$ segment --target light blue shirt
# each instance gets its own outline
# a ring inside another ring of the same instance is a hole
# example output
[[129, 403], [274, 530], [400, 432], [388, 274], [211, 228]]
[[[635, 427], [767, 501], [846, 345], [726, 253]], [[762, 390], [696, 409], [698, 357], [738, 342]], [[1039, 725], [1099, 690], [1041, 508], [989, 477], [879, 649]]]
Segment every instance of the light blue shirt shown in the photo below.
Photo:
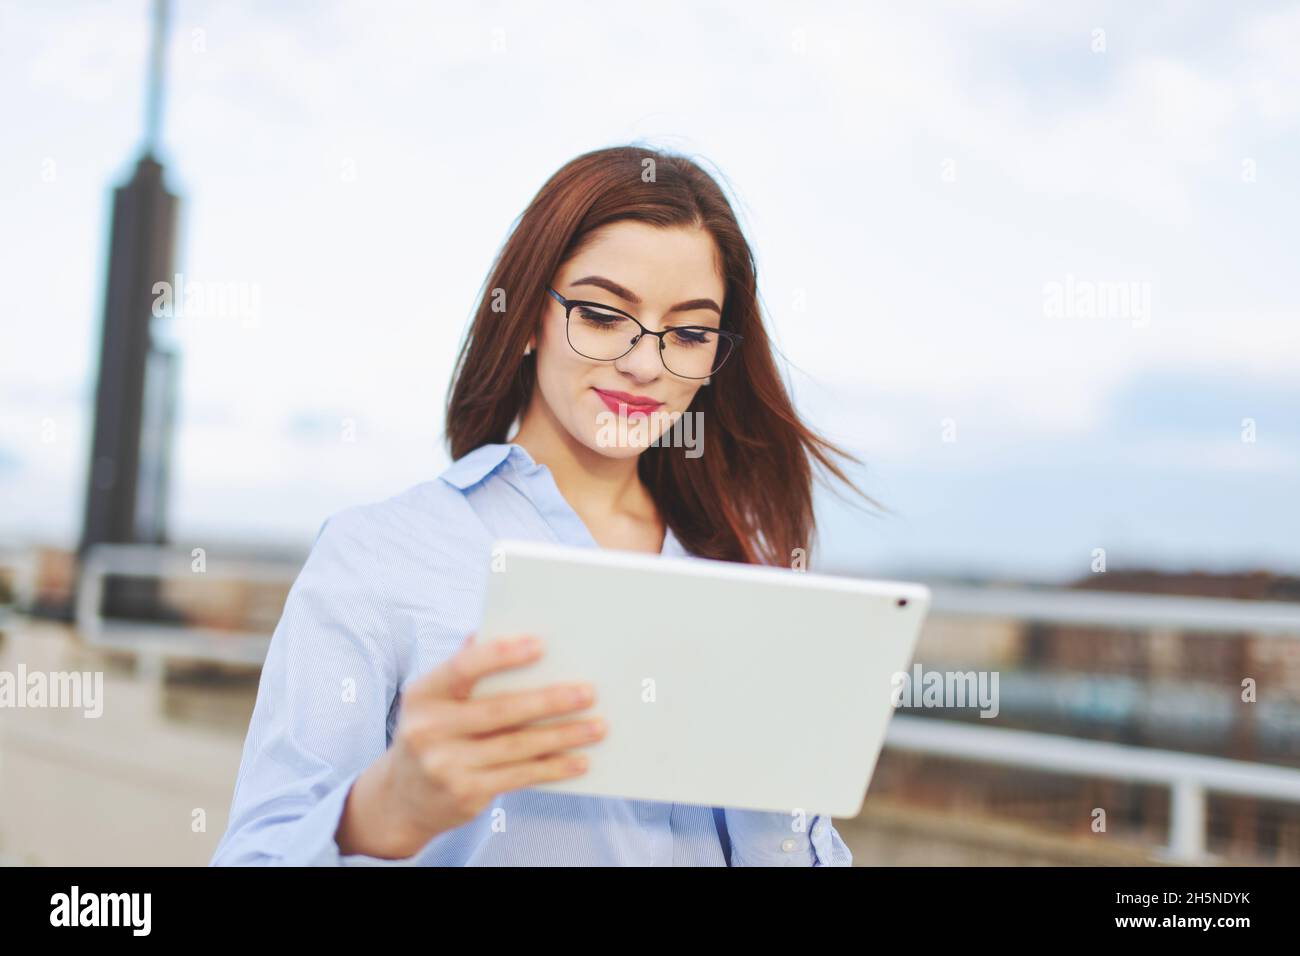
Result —
[[[437, 480], [423, 482], [385, 501], [346, 509], [327, 518], [287, 599], [264, 665], [232, 801], [229, 824], [210, 865], [420, 865], [849, 866], [852, 855], [826, 815], [800, 819], [790, 814], [569, 794], [529, 788], [498, 795], [479, 817], [435, 837], [413, 856], [396, 861], [340, 853], [335, 837], [347, 794], [357, 776], [385, 752], [394, 734], [403, 688], [454, 654], [480, 622], [492, 545], [505, 536], [599, 547], [544, 465], [537, 465], [521, 445], [487, 444], [455, 461]], [[662, 553], [683, 556], [688, 554], [669, 529]]]

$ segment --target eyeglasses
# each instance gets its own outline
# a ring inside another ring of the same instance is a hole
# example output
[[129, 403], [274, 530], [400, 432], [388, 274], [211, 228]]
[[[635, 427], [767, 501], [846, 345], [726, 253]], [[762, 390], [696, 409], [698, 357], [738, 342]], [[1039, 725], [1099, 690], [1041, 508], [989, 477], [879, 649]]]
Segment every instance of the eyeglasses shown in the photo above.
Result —
[[666, 370], [682, 378], [703, 379], [718, 371], [743, 340], [741, 335], [707, 326], [678, 326], [655, 332], [645, 328], [634, 316], [615, 308], [595, 302], [567, 299], [548, 286], [548, 292], [564, 306], [566, 317], [566, 337], [572, 349], [581, 356], [598, 361], [614, 361], [630, 353], [645, 334], [659, 338], [659, 354]]

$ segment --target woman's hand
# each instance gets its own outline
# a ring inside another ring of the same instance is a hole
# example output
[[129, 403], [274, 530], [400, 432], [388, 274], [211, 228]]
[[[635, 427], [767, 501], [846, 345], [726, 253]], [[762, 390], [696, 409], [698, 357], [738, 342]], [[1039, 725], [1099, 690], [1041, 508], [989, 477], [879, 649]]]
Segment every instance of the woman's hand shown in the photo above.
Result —
[[491, 673], [532, 663], [542, 655], [542, 645], [537, 638], [502, 639], [479, 645], [472, 634], [452, 658], [408, 686], [403, 695], [398, 724], [389, 750], [357, 778], [346, 802], [335, 838], [342, 853], [397, 859], [413, 855], [431, 839], [476, 817], [496, 795], [548, 781], [580, 776], [587, 770], [587, 757], [562, 751], [599, 740], [606, 730], [599, 717], [529, 726], [533, 721], [585, 709], [594, 701], [594, 690], [589, 684], [553, 685], [542, 689], [498, 694], [472, 700], [467, 699], [478, 680]]

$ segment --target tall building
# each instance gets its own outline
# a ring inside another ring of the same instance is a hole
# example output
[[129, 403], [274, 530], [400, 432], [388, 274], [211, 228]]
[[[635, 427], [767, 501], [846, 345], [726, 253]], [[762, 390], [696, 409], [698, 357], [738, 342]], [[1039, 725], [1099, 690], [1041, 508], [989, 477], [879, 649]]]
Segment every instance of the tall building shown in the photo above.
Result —
[[[166, 0], [156, 0], [146, 113], [146, 137], [131, 180], [115, 190], [91, 452], [80, 554], [97, 543], [164, 543], [176, 385], [177, 354], [163, 343], [154, 327], [155, 283], [173, 281], [175, 236], [179, 200], [165, 188], [164, 169], [156, 157], [160, 126], [167, 11]], [[154, 592], [142, 582], [120, 582], [105, 598], [121, 614], [148, 608]]]
[[140, 158], [131, 182], [115, 190], [112, 235], [95, 404], [95, 420], [81, 549], [97, 543], [163, 542], [165, 538], [165, 506], [168, 465], [166, 459], [174, 400], [173, 371], [175, 356], [156, 342], [152, 326], [153, 285], [171, 279], [173, 272], [173, 237], [178, 200], [163, 185], [163, 167], [148, 153]]

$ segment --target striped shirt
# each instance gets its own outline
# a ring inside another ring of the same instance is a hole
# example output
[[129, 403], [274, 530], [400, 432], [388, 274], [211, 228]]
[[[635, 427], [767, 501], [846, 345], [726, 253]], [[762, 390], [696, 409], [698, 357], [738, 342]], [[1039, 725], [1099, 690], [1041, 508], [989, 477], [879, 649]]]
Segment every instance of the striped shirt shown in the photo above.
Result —
[[[432, 839], [411, 857], [393, 861], [340, 852], [335, 836], [347, 796], [356, 777], [385, 752], [394, 734], [403, 688], [454, 654], [479, 624], [492, 545], [505, 536], [598, 548], [582, 520], [560, 493], [550, 472], [516, 443], [486, 444], [456, 461], [436, 480], [423, 482], [382, 502], [345, 509], [326, 519], [292, 588], [269, 646], [234, 791], [229, 823], [210, 865], [344, 865], [849, 866], [851, 854], [827, 816], [796, 817], [791, 814], [572, 794], [529, 789], [501, 793], [479, 816]], [[662, 553], [688, 555], [669, 528]]]

